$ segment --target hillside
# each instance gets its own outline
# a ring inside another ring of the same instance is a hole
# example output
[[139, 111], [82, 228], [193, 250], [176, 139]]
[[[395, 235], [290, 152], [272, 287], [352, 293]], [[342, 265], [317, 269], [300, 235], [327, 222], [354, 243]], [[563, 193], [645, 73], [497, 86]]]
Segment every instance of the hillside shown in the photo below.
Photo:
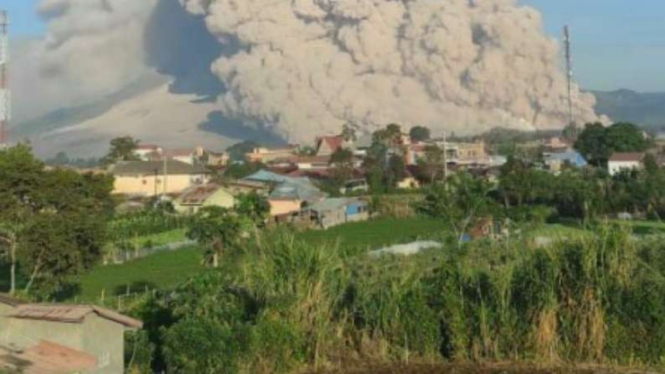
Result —
[[594, 91], [591, 92], [597, 97], [596, 111], [600, 114], [608, 115], [614, 122], [625, 121], [640, 124], [646, 127], [654, 128], [665, 127], [665, 93], [640, 93], [630, 90], [624, 89], [610, 92]]

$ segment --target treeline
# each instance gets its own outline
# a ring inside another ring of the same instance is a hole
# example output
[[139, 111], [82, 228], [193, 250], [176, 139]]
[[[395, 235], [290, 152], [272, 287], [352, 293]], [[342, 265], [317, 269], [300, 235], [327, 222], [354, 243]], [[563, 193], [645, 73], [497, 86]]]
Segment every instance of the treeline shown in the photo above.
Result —
[[114, 212], [114, 203], [111, 194], [113, 187], [112, 177], [103, 175], [81, 174], [71, 170], [57, 168], [48, 170], [44, 164], [33, 156], [30, 147], [21, 145], [0, 150], [0, 263], [3, 269], [2, 286], [11, 293], [22, 292], [33, 298], [49, 299], [55, 295], [70, 292], [74, 286], [71, 279], [97, 264], [102, 255], [103, 247], [107, 237], [106, 224]]
[[661, 218], [665, 212], [665, 192], [662, 188], [665, 183], [665, 169], [658, 165], [653, 156], [647, 155], [645, 159], [645, 168], [638, 170], [630, 170], [611, 176], [603, 169], [582, 169], [568, 168], [557, 176], [533, 167], [527, 162], [512, 158], [502, 167], [496, 191], [491, 196], [499, 203], [506, 207], [547, 206], [554, 209], [554, 213], [563, 218], [592, 219], [620, 213], [630, 213], [647, 216], [651, 218]]
[[220, 372], [228, 373], [293, 372], [310, 368], [349, 366], [362, 362], [462, 361], [527, 361], [555, 365], [559, 362], [660, 366], [665, 350], [665, 258], [662, 243], [638, 243], [624, 230], [606, 226], [592, 236], [541, 249], [520, 240], [498, 243], [474, 242], [459, 250], [434, 250], [406, 258], [368, 256], [357, 249], [315, 245], [295, 240], [290, 234], [276, 233], [258, 237], [228, 251], [221, 268], [196, 277], [172, 292], [143, 299], [130, 311], [147, 322], [145, 331], [133, 337], [128, 348], [135, 372], [165, 371], [183, 373]]

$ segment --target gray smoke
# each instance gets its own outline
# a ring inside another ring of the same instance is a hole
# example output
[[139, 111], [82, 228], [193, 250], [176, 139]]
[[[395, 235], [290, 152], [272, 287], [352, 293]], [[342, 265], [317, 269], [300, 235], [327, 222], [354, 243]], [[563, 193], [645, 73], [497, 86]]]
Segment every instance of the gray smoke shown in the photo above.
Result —
[[[262, 124], [295, 141], [310, 141], [315, 134], [338, 131], [343, 122], [356, 122], [369, 130], [395, 121], [406, 126], [420, 124], [437, 129], [471, 134], [497, 125], [523, 129], [562, 127], [567, 121], [566, 85], [557, 43], [543, 34], [539, 12], [518, 5], [512, 0], [181, 0], [171, 0], [42, 0], [39, 11], [48, 21], [47, 39], [32, 44], [13, 62], [15, 115], [18, 122], [51, 110], [80, 105], [121, 90], [144, 75], [154, 71], [174, 77], [172, 93], [196, 93], [216, 102], [225, 117]], [[575, 117], [578, 122], [599, 120], [593, 110], [594, 98], [575, 89]]]
[[12, 61], [13, 86], [16, 122], [33, 118], [52, 110], [81, 105], [93, 101], [97, 98], [116, 92], [134, 81], [147, 72], [144, 39], [145, 26], [158, 0], [42, 0], [38, 12], [47, 20], [47, 34], [46, 39], [33, 43]]
[[[226, 115], [254, 118], [275, 126], [278, 131], [293, 139], [309, 140], [314, 133], [337, 131], [342, 123], [350, 121], [362, 124], [371, 129], [392, 122], [408, 125], [423, 124], [434, 128], [465, 133], [477, 132], [498, 125], [522, 129], [561, 127], [567, 122], [567, 92], [565, 75], [561, 69], [557, 43], [543, 34], [540, 14], [532, 8], [519, 6], [512, 0], [282, 0], [180, 0], [191, 13], [205, 15], [209, 30], [222, 41], [235, 40], [243, 47], [239, 53], [217, 59], [212, 69], [229, 90], [220, 101]], [[591, 95], [582, 93], [575, 87], [575, 117], [578, 122], [599, 120], [592, 108], [596, 99]]]

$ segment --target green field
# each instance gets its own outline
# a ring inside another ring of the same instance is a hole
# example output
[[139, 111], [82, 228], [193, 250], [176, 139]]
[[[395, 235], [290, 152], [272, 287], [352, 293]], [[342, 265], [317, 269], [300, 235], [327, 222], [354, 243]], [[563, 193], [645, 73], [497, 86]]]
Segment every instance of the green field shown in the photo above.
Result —
[[[175, 251], [161, 252], [142, 259], [119, 265], [99, 266], [80, 278], [80, 293], [74, 297], [87, 301], [98, 301], [103, 291], [106, 297], [125, 294], [129, 288], [129, 292], [138, 292], [148, 289], [167, 289], [184, 281], [190, 276], [202, 270], [200, 251], [194, 248]], [[419, 239], [435, 237], [444, 231], [441, 223], [430, 219], [417, 218], [407, 219], [383, 219], [342, 225], [325, 231], [305, 231], [295, 236], [310, 243], [338, 242], [342, 248], [357, 247], [377, 248], [389, 244], [401, 243]], [[184, 233], [171, 232], [171, 236], [179, 241], [184, 239]]]
[[[200, 253], [195, 247], [178, 251], [157, 253], [146, 258], [120, 265], [104, 266], [97, 267], [89, 273], [81, 277], [81, 289], [78, 298], [88, 301], [95, 301], [102, 295], [102, 289], [107, 297], [126, 293], [128, 288], [131, 293], [148, 289], [167, 289], [184, 281], [192, 275], [204, 269], [201, 264]], [[415, 217], [404, 219], [382, 219], [342, 225], [326, 230], [311, 230], [296, 234], [297, 238], [312, 243], [338, 243], [343, 250], [375, 249], [386, 245], [439, 237], [446, 230], [440, 221]], [[544, 226], [528, 233], [531, 238], [544, 237], [557, 241], [587, 235], [583, 229], [569, 225], [554, 224]], [[182, 229], [149, 237], [136, 238], [136, 244], [141, 245], [148, 240], [153, 241], [153, 245], [160, 245], [186, 239]], [[637, 234], [665, 232], [665, 223], [637, 221], [620, 223], [632, 225]]]
[[341, 247], [367, 247], [373, 249], [381, 246], [412, 241], [420, 239], [432, 238], [442, 234], [445, 229], [441, 221], [431, 219], [414, 217], [401, 219], [389, 218], [341, 225], [327, 230], [312, 230], [300, 233], [297, 237], [311, 243], [339, 243]]
[[99, 266], [80, 278], [80, 293], [74, 297], [86, 301], [98, 301], [103, 291], [107, 298], [129, 292], [139, 292], [148, 289], [160, 289], [169, 288], [183, 282], [192, 275], [205, 269], [201, 266], [201, 258], [197, 248], [189, 248], [176, 251], [163, 252], [155, 254], [145, 258], [119, 265]]

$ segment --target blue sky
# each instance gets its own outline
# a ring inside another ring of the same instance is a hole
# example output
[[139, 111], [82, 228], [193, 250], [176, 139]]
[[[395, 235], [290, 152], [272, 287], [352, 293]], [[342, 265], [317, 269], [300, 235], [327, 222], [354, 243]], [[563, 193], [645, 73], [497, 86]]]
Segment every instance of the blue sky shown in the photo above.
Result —
[[[573, 33], [573, 43], [575, 74], [577, 80], [584, 88], [607, 90], [622, 88], [628, 88], [643, 91], [665, 91], [665, 10], [665, 1], [661, 0], [519, 0], [520, 3], [534, 6], [543, 13], [547, 32], [560, 39], [563, 25], [569, 24]], [[0, 0], [0, 8], [10, 10], [12, 18], [12, 32], [14, 36], [40, 35], [44, 28], [34, 11], [38, 0]]]

